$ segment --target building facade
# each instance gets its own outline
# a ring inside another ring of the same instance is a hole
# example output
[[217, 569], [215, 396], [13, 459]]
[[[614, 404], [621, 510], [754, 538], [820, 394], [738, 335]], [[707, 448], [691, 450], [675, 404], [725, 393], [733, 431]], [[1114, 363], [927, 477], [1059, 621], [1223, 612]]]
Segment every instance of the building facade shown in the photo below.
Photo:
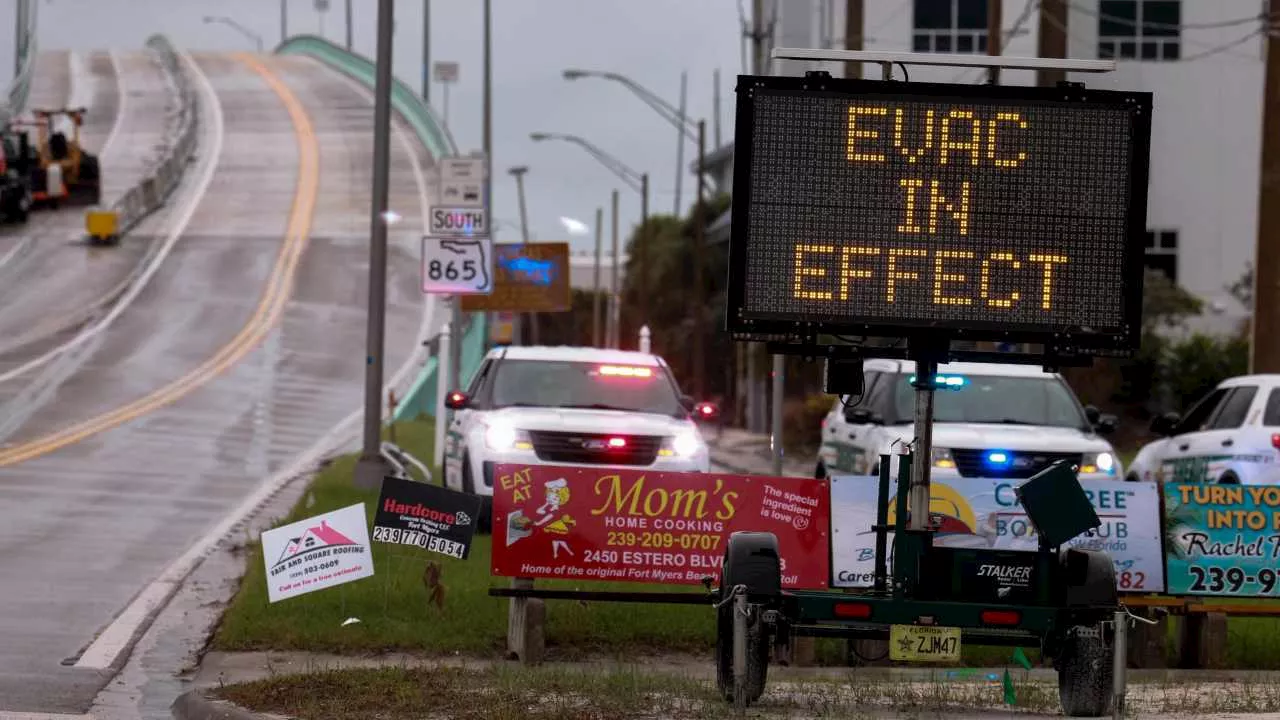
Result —
[[[1195, 325], [1201, 329], [1230, 328], [1245, 311], [1226, 289], [1243, 276], [1256, 248], [1265, 49], [1264, 0], [1063, 0], [1069, 58], [1109, 58], [1117, 61], [1117, 71], [1101, 74], [1072, 74], [1069, 79], [1097, 88], [1149, 91], [1155, 93], [1147, 225], [1147, 263], [1206, 301], [1208, 312]], [[864, 0], [864, 50], [987, 53], [987, 0]], [[774, 47], [844, 47], [845, 0], [774, 0]], [[1002, 0], [1002, 55], [1036, 56], [1041, 12], [1036, 0]], [[948, 82], [983, 82], [985, 70], [912, 66], [909, 79]], [[843, 64], [773, 61], [772, 72], [791, 75], [818, 68], [843, 76]], [[1001, 71], [1002, 85], [1032, 85], [1036, 79], [1031, 71]], [[864, 66], [864, 77], [879, 77], [879, 67]]]

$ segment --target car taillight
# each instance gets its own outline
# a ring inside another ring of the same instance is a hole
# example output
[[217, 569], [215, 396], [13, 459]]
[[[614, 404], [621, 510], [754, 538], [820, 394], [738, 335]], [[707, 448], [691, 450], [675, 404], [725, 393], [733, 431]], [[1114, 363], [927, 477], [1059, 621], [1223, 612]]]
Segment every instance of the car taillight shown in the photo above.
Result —
[[1280, 449], [1280, 434], [1271, 434], [1271, 443], [1273, 446], [1273, 448]]
[[605, 365], [598, 369], [599, 374], [610, 376], [635, 377], [652, 377], [653, 369], [648, 367], [620, 366]]

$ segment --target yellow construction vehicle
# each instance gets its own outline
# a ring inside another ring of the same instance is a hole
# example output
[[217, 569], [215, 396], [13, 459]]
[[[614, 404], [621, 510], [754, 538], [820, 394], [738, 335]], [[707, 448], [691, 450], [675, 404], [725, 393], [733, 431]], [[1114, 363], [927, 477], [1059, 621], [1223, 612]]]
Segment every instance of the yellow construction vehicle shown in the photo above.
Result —
[[[36, 141], [35, 145], [36, 165], [32, 172], [32, 198], [34, 206], [87, 205], [99, 205], [101, 198], [100, 165], [98, 157], [84, 150], [81, 144], [80, 130], [86, 108], [63, 108], [59, 109], [36, 109], [31, 112], [35, 117]], [[68, 138], [64, 128], [56, 127], [56, 120], [64, 117], [70, 120], [71, 138]]]

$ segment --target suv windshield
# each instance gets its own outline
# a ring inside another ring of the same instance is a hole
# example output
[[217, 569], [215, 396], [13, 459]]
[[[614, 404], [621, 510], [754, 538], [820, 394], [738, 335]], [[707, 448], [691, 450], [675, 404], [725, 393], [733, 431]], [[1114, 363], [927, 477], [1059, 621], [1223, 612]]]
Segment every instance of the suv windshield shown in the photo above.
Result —
[[[1082, 429], [1089, 428], [1087, 420], [1067, 388], [1056, 377], [948, 376], [948, 378], [961, 377], [963, 383], [935, 392], [935, 422], [1008, 424], [1068, 427]], [[914, 416], [914, 390], [910, 383], [911, 374], [900, 374], [895, 392], [895, 409], [898, 417], [909, 419]]]
[[687, 413], [666, 370], [657, 366], [636, 366], [578, 362], [530, 360], [502, 360], [496, 365], [491, 398], [493, 407], [517, 406], [592, 408], [682, 416]]

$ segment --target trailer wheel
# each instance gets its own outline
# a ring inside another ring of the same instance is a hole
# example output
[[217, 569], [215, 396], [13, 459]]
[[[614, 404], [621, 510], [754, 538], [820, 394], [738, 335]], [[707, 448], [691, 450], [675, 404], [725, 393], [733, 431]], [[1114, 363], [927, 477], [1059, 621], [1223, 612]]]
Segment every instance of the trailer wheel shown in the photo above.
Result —
[[1065, 716], [1073, 717], [1096, 717], [1111, 715], [1113, 700], [1113, 660], [1099, 626], [1075, 626], [1069, 630], [1057, 660], [1060, 702]]
[[[763, 607], [758, 600], [781, 595], [781, 568], [776, 537], [770, 533], [738, 532], [730, 536], [724, 555], [721, 586], [727, 599], [735, 586], [744, 585], [754, 602], [750, 604], [747, 631], [747, 674], [745, 680], [746, 703], [753, 703], [762, 696], [766, 685], [770, 648], [769, 634], [762, 617]], [[716, 655], [717, 688], [726, 701], [734, 702], [733, 631], [735, 604], [730, 600], [717, 609]]]

